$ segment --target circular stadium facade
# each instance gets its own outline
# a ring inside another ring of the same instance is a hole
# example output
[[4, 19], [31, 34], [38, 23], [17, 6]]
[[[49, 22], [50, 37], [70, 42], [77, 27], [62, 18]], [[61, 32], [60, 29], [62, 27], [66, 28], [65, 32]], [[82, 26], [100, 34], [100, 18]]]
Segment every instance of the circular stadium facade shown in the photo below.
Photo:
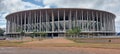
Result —
[[81, 29], [80, 35], [81, 35], [85, 36], [83, 35], [96, 36], [108, 36], [115, 35], [115, 15], [109, 12], [99, 10], [89, 9], [73, 8], [54, 8], [50, 9], [41, 9], [29, 10], [17, 12], [10, 14], [6, 16], [7, 23], [6, 30], [6, 34], [9, 35], [16, 35], [20, 34], [21, 30], [22, 31], [28, 34], [29, 34], [35, 31], [36, 32], [43, 32], [47, 33], [48, 36], [60, 36], [66, 33], [67, 30], [77, 27]]

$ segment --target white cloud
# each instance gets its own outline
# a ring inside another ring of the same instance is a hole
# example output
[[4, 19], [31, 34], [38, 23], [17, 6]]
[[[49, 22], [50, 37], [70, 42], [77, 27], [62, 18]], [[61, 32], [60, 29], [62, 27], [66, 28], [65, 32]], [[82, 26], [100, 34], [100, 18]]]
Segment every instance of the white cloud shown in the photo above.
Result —
[[42, 2], [42, 0], [34, 0], [37, 2]]
[[96, 0], [92, 0], [93, 1], [95, 2], [91, 2], [91, 0], [48, 0], [43, 0], [43, 3], [46, 5], [56, 5], [57, 7], [68, 8], [79, 8], [77, 7], [82, 8], [90, 8], [94, 5], [91, 4], [93, 4], [97, 1]]
[[4, 0], [0, 3], [2, 4], [4, 9], [1, 11], [6, 11], [6, 10], [10, 12], [20, 11], [20, 10], [33, 9], [40, 8], [40, 6], [33, 4], [29, 2], [25, 2], [21, 0]]
[[5, 25], [0, 25], [0, 28], [5, 28], [7, 26]]
[[[34, 9], [41, 8], [41, 6], [36, 5], [29, 2], [25, 2], [21, 0], [0, 0], [0, 23], [4, 24], [5, 24], [6, 20], [5, 21], [5, 16], [10, 13], [18, 11], [26, 10], [30, 9]], [[5, 27], [5, 25], [2, 25], [0, 24], [0, 27]]]

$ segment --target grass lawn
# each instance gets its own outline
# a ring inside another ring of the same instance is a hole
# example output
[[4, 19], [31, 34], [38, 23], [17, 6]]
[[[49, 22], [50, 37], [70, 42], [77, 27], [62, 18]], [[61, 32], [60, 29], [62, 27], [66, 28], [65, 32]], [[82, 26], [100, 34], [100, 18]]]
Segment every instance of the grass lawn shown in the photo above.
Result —
[[[0, 43], [0, 47], [78, 47], [91, 48], [109, 48], [116, 49], [120, 49], [120, 43], [91, 43], [83, 42], [69, 43], [44, 43], [40, 44], [42, 43], [30, 44], [24, 44], [32, 41], [13, 41], [1, 40]], [[75, 41], [75, 40], [74, 39], [74, 41]]]

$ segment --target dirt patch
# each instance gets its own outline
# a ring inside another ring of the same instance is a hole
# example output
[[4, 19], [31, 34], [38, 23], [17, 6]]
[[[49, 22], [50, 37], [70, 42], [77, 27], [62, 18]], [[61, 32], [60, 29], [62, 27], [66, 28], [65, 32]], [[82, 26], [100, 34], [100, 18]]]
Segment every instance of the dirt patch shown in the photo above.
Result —
[[44, 43], [75, 43], [73, 41], [63, 38], [54, 38], [52, 39], [45, 39], [41, 41], [34, 41], [26, 43], [24, 44], [31, 44]]
[[70, 40], [72, 40], [78, 43], [107, 43], [120, 44], [120, 38], [70, 38]]
[[85, 48], [71, 47], [44, 47], [30, 48], [24, 48], [10, 47], [1, 47], [0, 50], [0, 54], [119, 54], [120, 52], [120, 50], [114, 49], [108, 49], [94, 48]]

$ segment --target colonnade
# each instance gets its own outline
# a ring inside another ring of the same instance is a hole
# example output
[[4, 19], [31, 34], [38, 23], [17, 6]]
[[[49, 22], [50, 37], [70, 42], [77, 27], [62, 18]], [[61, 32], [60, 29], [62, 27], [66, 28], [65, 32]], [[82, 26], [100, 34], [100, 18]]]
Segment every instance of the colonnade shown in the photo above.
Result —
[[40, 32], [52, 33], [55, 32], [65, 32], [69, 29], [71, 29], [77, 26], [78, 27], [84, 32], [115, 32], [115, 16], [112, 14], [107, 12], [94, 10], [74, 9], [40, 9], [38, 10], [24, 11], [11, 14], [6, 17], [7, 21], [6, 28], [6, 33], [15, 33], [23, 31], [26, 32], [35, 32], [33, 31]]

